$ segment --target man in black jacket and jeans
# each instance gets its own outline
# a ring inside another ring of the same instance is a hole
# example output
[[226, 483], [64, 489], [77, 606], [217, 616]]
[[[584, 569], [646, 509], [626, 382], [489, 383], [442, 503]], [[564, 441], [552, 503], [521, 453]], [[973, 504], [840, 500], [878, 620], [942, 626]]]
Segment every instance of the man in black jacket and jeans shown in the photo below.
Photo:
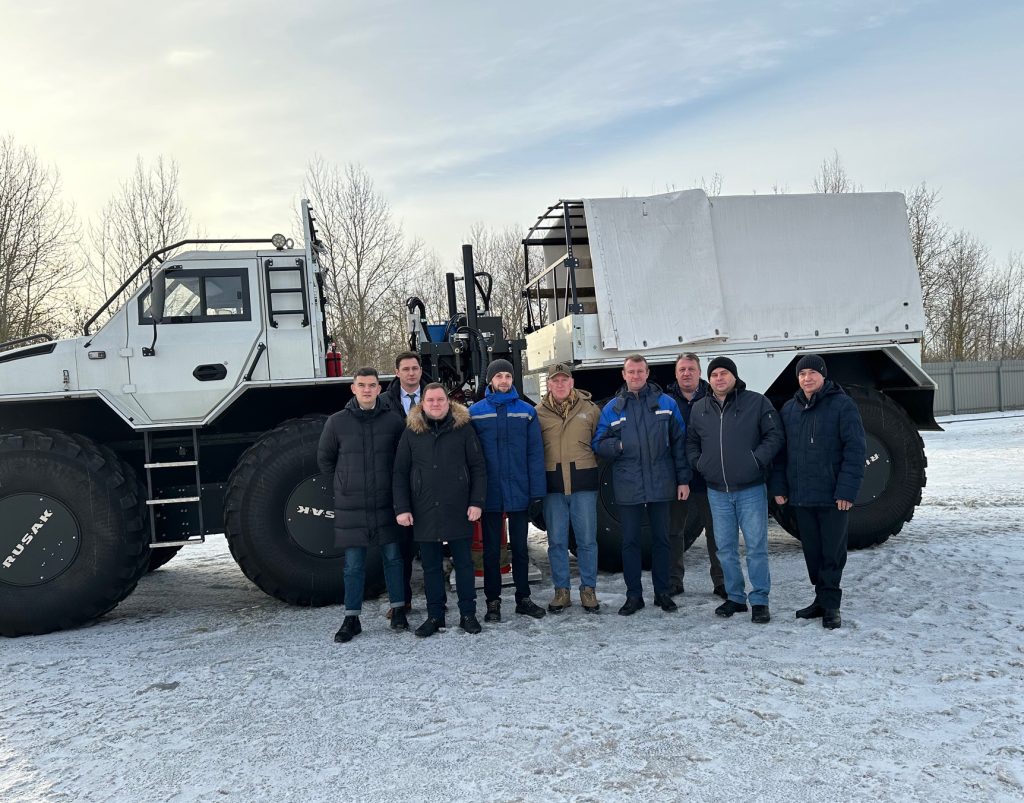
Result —
[[796, 521], [810, 581], [815, 587], [815, 598], [811, 605], [796, 612], [797, 618], [808, 619], [821, 617], [824, 628], [833, 629], [841, 627], [840, 605], [842, 596], [840, 584], [847, 555], [847, 533], [849, 513], [856, 499], [864, 475], [866, 452], [865, 433], [857, 406], [838, 384], [828, 380], [825, 362], [818, 354], [807, 354], [796, 364], [796, 371], [800, 390], [783, 406], [781, 416], [787, 438], [787, 446], [779, 456], [772, 473], [772, 492], [778, 505], [790, 504]]
[[379, 397], [381, 391], [377, 371], [370, 366], [355, 371], [352, 387], [354, 396], [342, 410], [328, 418], [318, 445], [317, 460], [320, 470], [334, 474], [334, 521], [336, 546], [345, 548], [344, 579], [345, 618], [335, 637], [335, 642], [346, 643], [361, 632], [360, 616], [364, 590], [367, 547], [371, 544], [379, 545], [383, 561], [385, 578], [392, 610], [391, 627], [397, 630], [408, 629], [402, 585], [402, 564], [399, 544], [400, 530], [395, 521], [392, 493], [392, 480], [397, 448], [405, 427], [402, 422]]
[[747, 570], [752, 588], [749, 598], [753, 623], [770, 622], [769, 604], [770, 580], [767, 549], [767, 502], [766, 475], [772, 459], [783, 445], [784, 437], [773, 406], [763, 395], [748, 390], [738, 375], [735, 363], [727, 357], [716, 357], [708, 365], [708, 377], [713, 393], [693, 405], [687, 436], [687, 456], [693, 469], [700, 472], [706, 480], [718, 554], [723, 570], [728, 599], [714, 611], [718, 616], [728, 617], [747, 610], [747, 593], [738, 548], [740, 528], [744, 536]]

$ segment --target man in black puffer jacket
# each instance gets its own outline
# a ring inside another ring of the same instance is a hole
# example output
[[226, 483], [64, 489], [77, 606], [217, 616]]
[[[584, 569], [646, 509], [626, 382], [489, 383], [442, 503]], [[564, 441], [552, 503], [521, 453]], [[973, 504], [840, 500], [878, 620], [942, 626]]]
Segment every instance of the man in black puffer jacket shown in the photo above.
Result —
[[693, 469], [704, 477], [708, 487], [708, 498], [714, 522], [714, 533], [728, 597], [715, 611], [718, 616], [728, 617], [747, 610], [747, 594], [738, 552], [739, 530], [743, 532], [746, 549], [746, 567], [752, 589], [749, 596], [752, 622], [765, 623], [770, 621], [769, 601], [770, 581], [767, 547], [767, 499], [766, 478], [772, 459], [783, 445], [784, 437], [775, 409], [763, 395], [746, 389], [745, 383], [738, 378], [736, 364], [728, 357], [716, 357], [708, 365], [708, 377], [713, 393], [699, 400], [692, 408], [687, 435], [687, 456]]
[[392, 413], [380, 395], [381, 390], [376, 369], [369, 367], [356, 370], [352, 387], [354, 396], [343, 409], [328, 418], [319, 442], [317, 459], [320, 470], [334, 474], [334, 521], [336, 546], [345, 548], [344, 581], [345, 618], [335, 637], [336, 643], [348, 642], [361, 632], [360, 615], [364, 591], [367, 547], [372, 543], [380, 547], [388, 592], [392, 610], [391, 627], [397, 630], [408, 630], [403, 587], [402, 562], [399, 540], [401, 531], [396, 522], [392, 494], [392, 480], [398, 443], [405, 428], [401, 419]]
[[825, 629], [840, 628], [841, 579], [847, 556], [847, 535], [849, 512], [857, 497], [864, 474], [866, 453], [865, 433], [857, 406], [838, 384], [828, 380], [825, 362], [819, 355], [807, 354], [797, 364], [796, 369], [800, 390], [783, 407], [781, 415], [787, 438], [787, 447], [780, 454], [772, 472], [771, 491], [778, 505], [791, 505], [796, 521], [810, 580], [816, 591], [814, 603], [796, 612], [797, 618], [822, 618]]

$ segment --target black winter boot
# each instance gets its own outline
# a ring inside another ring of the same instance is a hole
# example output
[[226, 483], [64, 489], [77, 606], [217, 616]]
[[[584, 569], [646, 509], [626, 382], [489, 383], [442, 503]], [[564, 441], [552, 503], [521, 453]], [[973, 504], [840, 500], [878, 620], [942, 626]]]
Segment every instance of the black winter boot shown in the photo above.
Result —
[[459, 627], [468, 634], [479, 634], [483, 630], [475, 615], [476, 614], [461, 615]]
[[431, 636], [438, 632], [443, 632], [446, 626], [445, 621], [429, 617], [415, 630], [416, 637], [425, 638]]
[[515, 613], [528, 616], [537, 619], [543, 618], [546, 614], [544, 609], [532, 602], [531, 598], [527, 597], [520, 600], [516, 603]]
[[839, 609], [827, 609], [823, 611], [822, 618], [822, 624], [825, 629], [837, 629], [841, 627], [841, 615]]
[[500, 598], [495, 600], [491, 600], [486, 603], [487, 610], [484, 619], [485, 622], [501, 622], [501, 602]]
[[768, 605], [751, 605], [751, 619], [753, 623], [765, 624], [770, 622], [770, 613]]
[[816, 601], [804, 608], [797, 610], [795, 616], [799, 619], [810, 619], [823, 617], [824, 610]]
[[715, 614], [722, 617], [730, 617], [734, 614], [740, 612], [745, 612], [749, 609], [745, 603], [738, 603], [727, 599], [724, 603], [718, 606], [715, 610]]
[[340, 628], [335, 635], [333, 640], [337, 643], [346, 643], [350, 641], [357, 635], [361, 633], [361, 626], [359, 616], [346, 616]]
[[408, 620], [405, 608], [404, 607], [392, 608], [391, 610], [390, 627], [394, 630], [407, 631], [409, 628]]
[[625, 616], [629, 616], [634, 614], [638, 611], [645, 607], [645, 603], [642, 597], [627, 597], [625, 602], [618, 611], [619, 615]]
[[655, 594], [654, 599], [654, 604], [666, 612], [674, 612], [678, 610], [678, 606], [674, 601], [669, 594]]

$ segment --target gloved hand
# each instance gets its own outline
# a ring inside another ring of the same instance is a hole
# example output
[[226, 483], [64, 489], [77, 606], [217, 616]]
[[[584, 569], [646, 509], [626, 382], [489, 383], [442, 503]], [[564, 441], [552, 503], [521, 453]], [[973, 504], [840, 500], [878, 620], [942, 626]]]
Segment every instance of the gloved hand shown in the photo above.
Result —
[[532, 498], [529, 504], [528, 511], [528, 517], [533, 525], [539, 529], [546, 531], [546, 524], [544, 516], [543, 497]]

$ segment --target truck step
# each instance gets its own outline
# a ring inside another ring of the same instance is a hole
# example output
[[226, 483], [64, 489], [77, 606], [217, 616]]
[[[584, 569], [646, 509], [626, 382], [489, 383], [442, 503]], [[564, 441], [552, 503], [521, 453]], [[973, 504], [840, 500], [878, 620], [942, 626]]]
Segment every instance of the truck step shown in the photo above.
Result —
[[200, 496], [190, 496], [188, 497], [166, 498], [162, 498], [147, 500], [146, 503], [149, 506], [162, 505], [180, 503], [191, 503], [200, 501]]
[[187, 467], [198, 466], [198, 460], [187, 460], [185, 461], [163, 462], [148, 463], [144, 464], [145, 469], [158, 468]]
[[194, 544], [205, 543], [205, 535], [195, 535], [183, 540], [167, 541], [149, 544], [151, 549], [171, 547], [179, 547]]

